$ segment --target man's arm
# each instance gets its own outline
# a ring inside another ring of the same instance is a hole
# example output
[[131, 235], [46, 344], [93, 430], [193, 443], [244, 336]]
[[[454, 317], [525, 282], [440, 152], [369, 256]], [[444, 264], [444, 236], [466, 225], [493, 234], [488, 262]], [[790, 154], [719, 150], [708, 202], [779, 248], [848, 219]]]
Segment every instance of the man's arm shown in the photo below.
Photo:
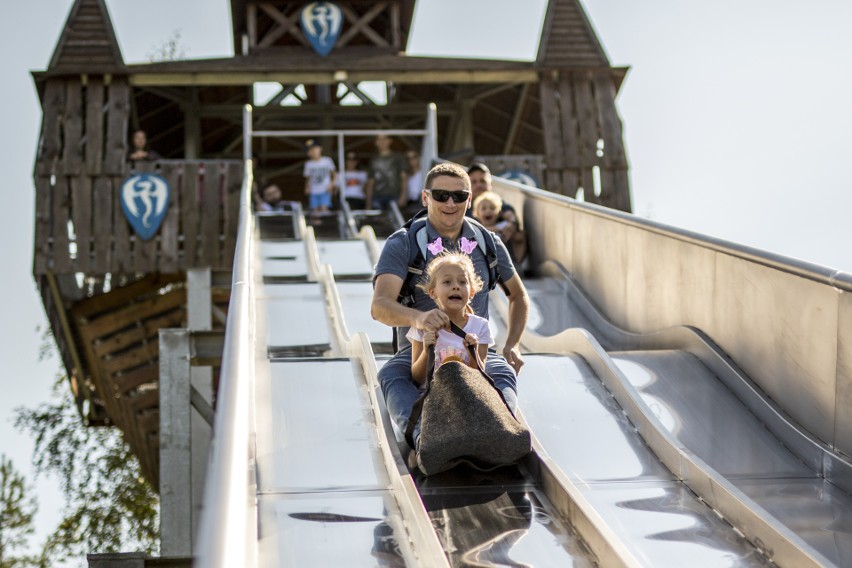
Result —
[[371, 306], [371, 316], [376, 320], [389, 326], [405, 326], [414, 327], [425, 332], [436, 332], [442, 328], [449, 328], [449, 318], [442, 310], [435, 309], [425, 312], [403, 306], [396, 302], [404, 281], [394, 274], [387, 273], [377, 276]]
[[524, 363], [518, 347], [522, 334], [526, 326], [529, 312], [529, 299], [524, 284], [517, 273], [504, 283], [507, 289], [509, 302], [508, 313], [508, 324], [507, 337], [504, 348], [503, 354], [509, 364], [514, 368], [517, 374]]

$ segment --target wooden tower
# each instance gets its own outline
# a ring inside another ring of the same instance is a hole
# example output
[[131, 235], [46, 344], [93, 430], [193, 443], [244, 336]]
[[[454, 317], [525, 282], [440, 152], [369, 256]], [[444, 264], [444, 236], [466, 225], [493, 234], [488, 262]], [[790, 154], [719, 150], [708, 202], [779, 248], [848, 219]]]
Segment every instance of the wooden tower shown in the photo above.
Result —
[[[325, 57], [314, 51], [298, 20], [306, 1], [231, 0], [234, 57], [125, 65], [103, 0], [75, 0], [47, 70], [33, 73], [44, 112], [34, 175], [36, 194], [34, 274], [81, 413], [90, 424], [114, 424], [121, 428], [156, 487], [159, 454], [158, 329], [187, 326], [187, 271], [211, 269], [213, 313], [221, 314], [227, 303], [228, 289], [216, 287], [217, 275], [231, 270], [242, 169], [242, 107], [252, 102], [255, 82], [278, 83], [278, 93], [254, 110], [256, 130], [422, 128], [427, 102], [438, 104], [439, 153], [464, 164], [476, 157], [487, 160], [497, 174], [501, 167], [524, 167], [537, 178], [543, 188], [573, 196], [583, 186], [586, 200], [630, 211], [626, 158], [615, 98], [627, 69], [611, 67], [578, 0], [551, 0], [547, 10], [538, 57], [530, 62], [407, 56], [405, 51], [414, 11], [414, 0], [338, 0], [343, 25], [334, 47]], [[132, 170], [127, 158], [130, 132], [142, 127], [163, 160], [136, 166], [135, 171], [155, 170], [170, 182], [173, 197], [160, 232], [148, 242], [136, 237], [123, 216], [116, 191]], [[302, 139], [264, 139], [255, 145], [260, 175], [291, 188], [301, 188]], [[350, 148], [366, 157], [374, 151], [371, 138], [352, 139]], [[375, 101], [361, 85], [365, 81], [383, 82], [384, 98]], [[419, 140], [400, 138], [397, 147], [419, 147]], [[360, 105], [343, 105], [354, 97]]]

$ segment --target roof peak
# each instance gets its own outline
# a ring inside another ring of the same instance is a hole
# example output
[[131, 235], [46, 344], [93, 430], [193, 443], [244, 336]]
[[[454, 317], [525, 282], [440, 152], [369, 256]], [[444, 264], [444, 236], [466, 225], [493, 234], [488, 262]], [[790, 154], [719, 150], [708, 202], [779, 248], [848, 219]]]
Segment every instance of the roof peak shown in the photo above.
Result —
[[75, 0], [67, 18], [48, 66], [49, 71], [87, 72], [95, 70], [102, 73], [124, 70], [124, 63], [107, 7], [104, 0]]

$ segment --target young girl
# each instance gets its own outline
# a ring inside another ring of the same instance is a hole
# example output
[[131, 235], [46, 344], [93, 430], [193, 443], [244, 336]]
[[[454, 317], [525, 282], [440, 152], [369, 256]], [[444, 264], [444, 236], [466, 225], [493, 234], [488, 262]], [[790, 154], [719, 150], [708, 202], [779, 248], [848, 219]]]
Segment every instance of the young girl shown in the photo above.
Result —
[[437, 332], [423, 332], [413, 327], [409, 331], [406, 337], [412, 342], [412, 377], [418, 385], [423, 384], [427, 376], [428, 345], [435, 344], [435, 368], [448, 361], [454, 360], [463, 362], [476, 369], [476, 362], [472, 360], [467, 345], [475, 346], [480, 362], [485, 363], [488, 346], [494, 344], [490, 331], [488, 320], [474, 314], [469, 301], [483, 287], [483, 282], [476, 273], [472, 261], [468, 255], [458, 252], [444, 252], [431, 260], [427, 267], [425, 281], [419, 285], [435, 302], [438, 308], [448, 315], [450, 320], [466, 332], [466, 337], [462, 339], [448, 329], [442, 329]]
[[508, 217], [502, 210], [503, 203], [501, 197], [493, 191], [486, 191], [474, 199], [472, 207], [473, 216], [484, 226], [499, 236], [506, 246], [514, 265], [519, 269], [526, 257], [527, 250], [525, 233], [519, 229], [513, 213]]

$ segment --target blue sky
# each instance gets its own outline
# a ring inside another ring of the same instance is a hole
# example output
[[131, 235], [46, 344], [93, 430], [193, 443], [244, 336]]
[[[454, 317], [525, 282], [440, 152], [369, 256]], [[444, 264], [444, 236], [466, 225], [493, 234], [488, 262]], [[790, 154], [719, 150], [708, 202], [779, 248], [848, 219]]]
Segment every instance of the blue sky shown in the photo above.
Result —
[[[852, 152], [852, 36], [847, 29], [852, 17], [852, 3], [833, 0], [720, 0], [711, 3], [670, 0], [585, 0], [584, 5], [613, 64], [631, 66], [617, 103], [624, 123], [635, 212], [658, 221], [852, 272], [852, 222], [852, 183], [848, 166]], [[0, 93], [0, 110], [5, 133], [0, 150], [6, 181], [0, 220], [6, 256], [3, 290], [6, 306], [0, 333], [3, 396], [0, 400], [0, 451], [10, 455], [21, 469], [29, 470], [30, 441], [15, 432], [8, 421], [12, 407], [44, 401], [59, 364], [55, 360], [38, 364], [39, 328], [46, 323], [31, 275], [33, 215], [32, 169], [41, 111], [28, 70], [45, 69], [72, 0], [32, 0], [4, 6], [0, 26], [5, 84]], [[415, 54], [533, 58], [544, 0], [423, 0], [417, 11], [410, 52]], [[231, 52], [228, 0], [147, 0], [141, 3], [107, 0], [126, 62], [140, 61], [178, 29], [188, 57], [221, 56]], [[43, 528], [55, 520], [59, 494], [53, 483], [39, 483], [43, 511], [39, 521]]]

